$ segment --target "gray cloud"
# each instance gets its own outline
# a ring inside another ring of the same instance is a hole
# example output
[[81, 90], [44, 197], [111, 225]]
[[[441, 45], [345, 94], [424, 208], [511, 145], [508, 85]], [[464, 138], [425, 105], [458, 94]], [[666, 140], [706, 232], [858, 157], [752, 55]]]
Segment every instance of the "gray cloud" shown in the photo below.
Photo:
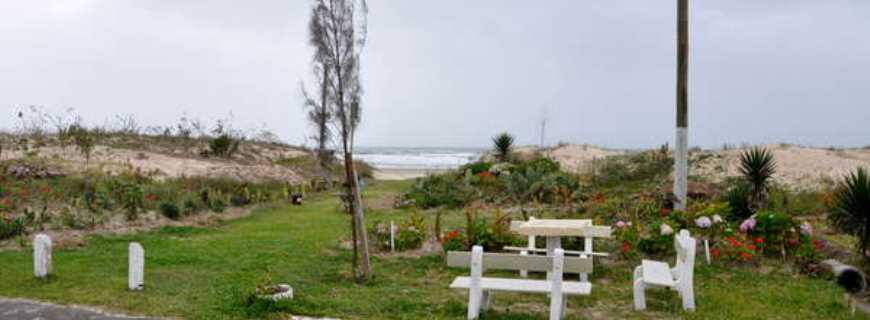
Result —
[[[540, 119], [548, 118], [548, 141], [588, 142], [619, 147], [650, 146], [672, 140], [674, 118], [675, 36], [675, 1], [633, 0], [587, 2], [575, 1], [370, 1], [370, 39], [364, 54], [365, 112], [358, 143], [364, 145], [487, 145], [489, 136], [507, 129], [525, 143], [537, 142]], [[27, 105], [42, 105], [58, 111], [71, 106], [93, 123], [118, 114], [133, 114], [147, 124], [168, 124], [186, 112], [206, 120], [223, 118], [231, 111], [241, 127], [264, 123], [290, 142], [301, 143], [308, 131], [302, 112], [298, 83], [309, 78], [310, 49], [306, 43], [309, 1], [158, 1], [38, 0], [0, 2], [0, 105], [4, 111]], [[692, 144], [717, 146], [724, 142], [770, 142], [787, 141], [819, 145], [870, 145], [870, 89], [870, 41], [866, 40], [870, 26], [870, 3], [858, 0], [809, 1], [805, 0], [719, 0], [693, 2], [691, 9], [690, 123]], [[0, 121], [2, 127], [14, 125], [11, 110]]]

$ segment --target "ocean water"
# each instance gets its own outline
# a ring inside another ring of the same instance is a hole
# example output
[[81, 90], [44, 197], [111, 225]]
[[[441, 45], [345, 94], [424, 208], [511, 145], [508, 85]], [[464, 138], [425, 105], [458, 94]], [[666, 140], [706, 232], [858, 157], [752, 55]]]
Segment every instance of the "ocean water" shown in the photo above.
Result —
[[453, 169], [477, 160], [483, 153], [485, 149], [469, 148], [443, 148], [421, 147], [356, 147], [355, 158], [365, 161], [380, 169], [402, 169], [435, 170]]

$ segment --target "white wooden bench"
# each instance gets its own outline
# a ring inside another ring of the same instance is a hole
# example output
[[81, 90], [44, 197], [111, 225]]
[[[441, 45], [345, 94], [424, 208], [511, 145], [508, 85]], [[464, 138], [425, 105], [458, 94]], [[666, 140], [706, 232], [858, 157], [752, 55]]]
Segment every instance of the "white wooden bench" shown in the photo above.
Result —
[[[584, 229], [584, 251], [564, 250], [565, 256], [594, 257], [608, 257], [609, 253], [593, 252], [593, 239], [597, 237], [600, 238], [607, 238], [611, 237], [611, 228], [606, 226], [591, 226]], [[514, 251], [518, 252], [522, 255], [528, 255], [547, 254], [547, 250], [543, 248], [536, 248], [535, 236], [528, 236], [527, 245], [526, 247], [505, 246], [503, 249], [507, 251]], [[511, 221], [510, 230], [515, 232], [525, 221]], [[579, 273], [580, 281], [588, 282], [588, 274], [584, 273]], [[520, 270], [521, 277], [526, 278], [528, 274], [527, 270]]]
[[[573, 282], [563, 281], [562, 276], [563, 272], [578, 273], [591, 273], [593, 268], [591, 258], [583, 257], [564, 257], [564, 251], [557, 248], [553, 257], [542, 256], [490, 253], [484, 253], [482, 246], [474, 246], [471, 252], [452, 251], [448, 252], [447, 261], [449, 267], [471, 268], [471, 277], [457, 277], [449, 286], [453, 289], [469, 289], [468, 319], [478, 319], [481, 309], [486, 310], [491, 303], [492, 292], [510, 292], [550, 294], [550, 320], [562, 319], [565, 311], [567, 296], [576, 295], [590, 295], [592, 285], [588, 282]], [[537, 280], [483, 277], [484, 270], [527, 270], [545, 272], [549, 271], [553, 273], [552, 280]]]
[[684, 229], [675, 236], [675, 248], [678, 255], [673, 269], [667, 263], [649, 260], [643, 260], [642, 265], [637, 267], [634, 272], [634, 302], [635, 310], [646, 310], [645, 288], [667, 288], [676, 290], [682, 300], [683, 309], [694, 312], [695, 307], [693, 283], [693, 273], [696, 248], [696, 240], [689, 235], [689, 231]]

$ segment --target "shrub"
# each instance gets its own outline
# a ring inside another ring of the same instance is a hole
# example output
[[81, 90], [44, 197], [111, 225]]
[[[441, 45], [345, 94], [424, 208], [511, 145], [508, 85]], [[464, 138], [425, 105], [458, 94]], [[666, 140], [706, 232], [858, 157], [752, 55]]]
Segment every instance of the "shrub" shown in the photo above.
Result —
[[[395, 226], [395, 249], [398, 251], [403, 251], [417, 249], [421, 247], [427, 236], [426, 231], [425, 221], [422, 216], [415, 214]], [[379, 248], [383, 250], [390, 250], [390, 223], [378, 222], [368, 231]]]
[[859, 237], [860, 240], [856, 246], [861, 256], [865, 256], [862, 252], [866, 252], [867, 248], [870, 243], [870, 178], [864, 168], [859, 168], [854, 172], [849, 174], [839, 185], [835, 194], [834, 209], [828, 217], [834, 227], [849, 234]]
[[229, 158], [239, 149], [240, 140], [227, 133], [220, 133], [216, 138], [212, 139], [209, 143], [209, 154], [215, 156], [220, 157]]
[[459, 251], [467, 249], [465, 244], [466, 242], [466, 237], [460, 229], [455, 229], [448, 232], [444, 233], [441, 238], [442, 247], [445, 252], [450, 251]]
[[739, 169], [745, 180], [750, 183], [752, 190], [752, 200], [755, 206], [759, 207], [763, 206], [766, 195], [769, 182], [776, 170], [776, 164], [772, 153], [765, 148], [759, 147], [755, 147], [740, 154], [740, 164]]
[[20, 217], [13, 219], [8, 218], [4, 217], [0, 217], [0, 240], [3, 240], [15, 237], [26, 233], [26, 225], [24, 219]]
[[186, 216], [194, 215], [203, 209], [203, 208], [197, 200], [197, 199], [191, 196], [184, 199], [182, 206], [182, 214]]
[[459, 171], [464, 172], [470, 171], [472, 175], [477, 175], [483, 172], [487, 172], [493, 167], [492, 163], [486, 162], [475, 162], [462, 166]]
[[178, 207], [175, 203], [171, 202], [162, 202], [159, 206], [159, 210], [162, 215], [172, 220], [176, 220], [180, 218], [180, 211]]
[[509, 161], [511, 159], [514, 140], [513, 136], [506, 132], [497, 135], [492, 139], [494, 146], [495, 156], [498, 161], [503, 162]]
[[450, 174], [443, 174], [441, 175], [431, 175], [423, 178], [419, 178], [413, 187], [405, 194], [405, 198], [413, 201], [419, 207], [425, 209], [439, 207], [456, 208], [464, 206], [472, 197], [473, 191], [461, 181]]
[[747, 183], [739, 182], [731, 186], [726, 194], [725, 198], [731, 210], [731, 220], [735, 221], [739, 221], [747, 218], [754, 213], [750, 199], [751, 191]]
[[753, 240], [758, 248], [768, 254], [779, 251], [785, 254], [785, 241], [787, 237], [787, 233], [795, 229], [796, 224], [791, 217], [783, 213], [764, 211], [755, 215], [756, 226], [751, 234], [755, 237]]
[[501, 211], [497, 211], [491, 223], [488, 220], [473, 209], [466, 209], [466, 230], [467, 238], [466, 248], [470, 248], [475, 245], [483, 246], [485, 251], [496, 251], [501, 250], [505, 246], [515, 244], [518, 240], [516, 236], [510, 231], [510, 216], [504, 215]]

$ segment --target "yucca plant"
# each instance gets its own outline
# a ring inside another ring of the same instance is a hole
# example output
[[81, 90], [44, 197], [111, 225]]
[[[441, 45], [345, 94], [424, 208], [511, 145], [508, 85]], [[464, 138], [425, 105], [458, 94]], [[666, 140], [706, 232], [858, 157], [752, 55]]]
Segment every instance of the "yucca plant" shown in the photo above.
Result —
[[835, 194], [834, 209], [829, 216], [829, 219], [835, 227], [842, 231], [853, 235], [859, 237], [858, 250], [864, 258], [870, 237], [870, 179], [867, 172], [864, 168], [858, 168], [855, 172], [851, 173], [839, 184]]
[[740, 171], [747, 182], [749, 182], [752, 188], [752, 201], [757, 208], [763, 207], [769, 181], [776, 172], [776, 164], [772, 152], [762, 147], [755, 147], [740, 154]]
[[504, 162], [510, 160], [511, 155], [514, 141], [514, 137], [506, 132], [502, 132], [504, 133], [499, 134], [493, 138], [494, 148], [496, 153], [495, 156], [499, 162]]

